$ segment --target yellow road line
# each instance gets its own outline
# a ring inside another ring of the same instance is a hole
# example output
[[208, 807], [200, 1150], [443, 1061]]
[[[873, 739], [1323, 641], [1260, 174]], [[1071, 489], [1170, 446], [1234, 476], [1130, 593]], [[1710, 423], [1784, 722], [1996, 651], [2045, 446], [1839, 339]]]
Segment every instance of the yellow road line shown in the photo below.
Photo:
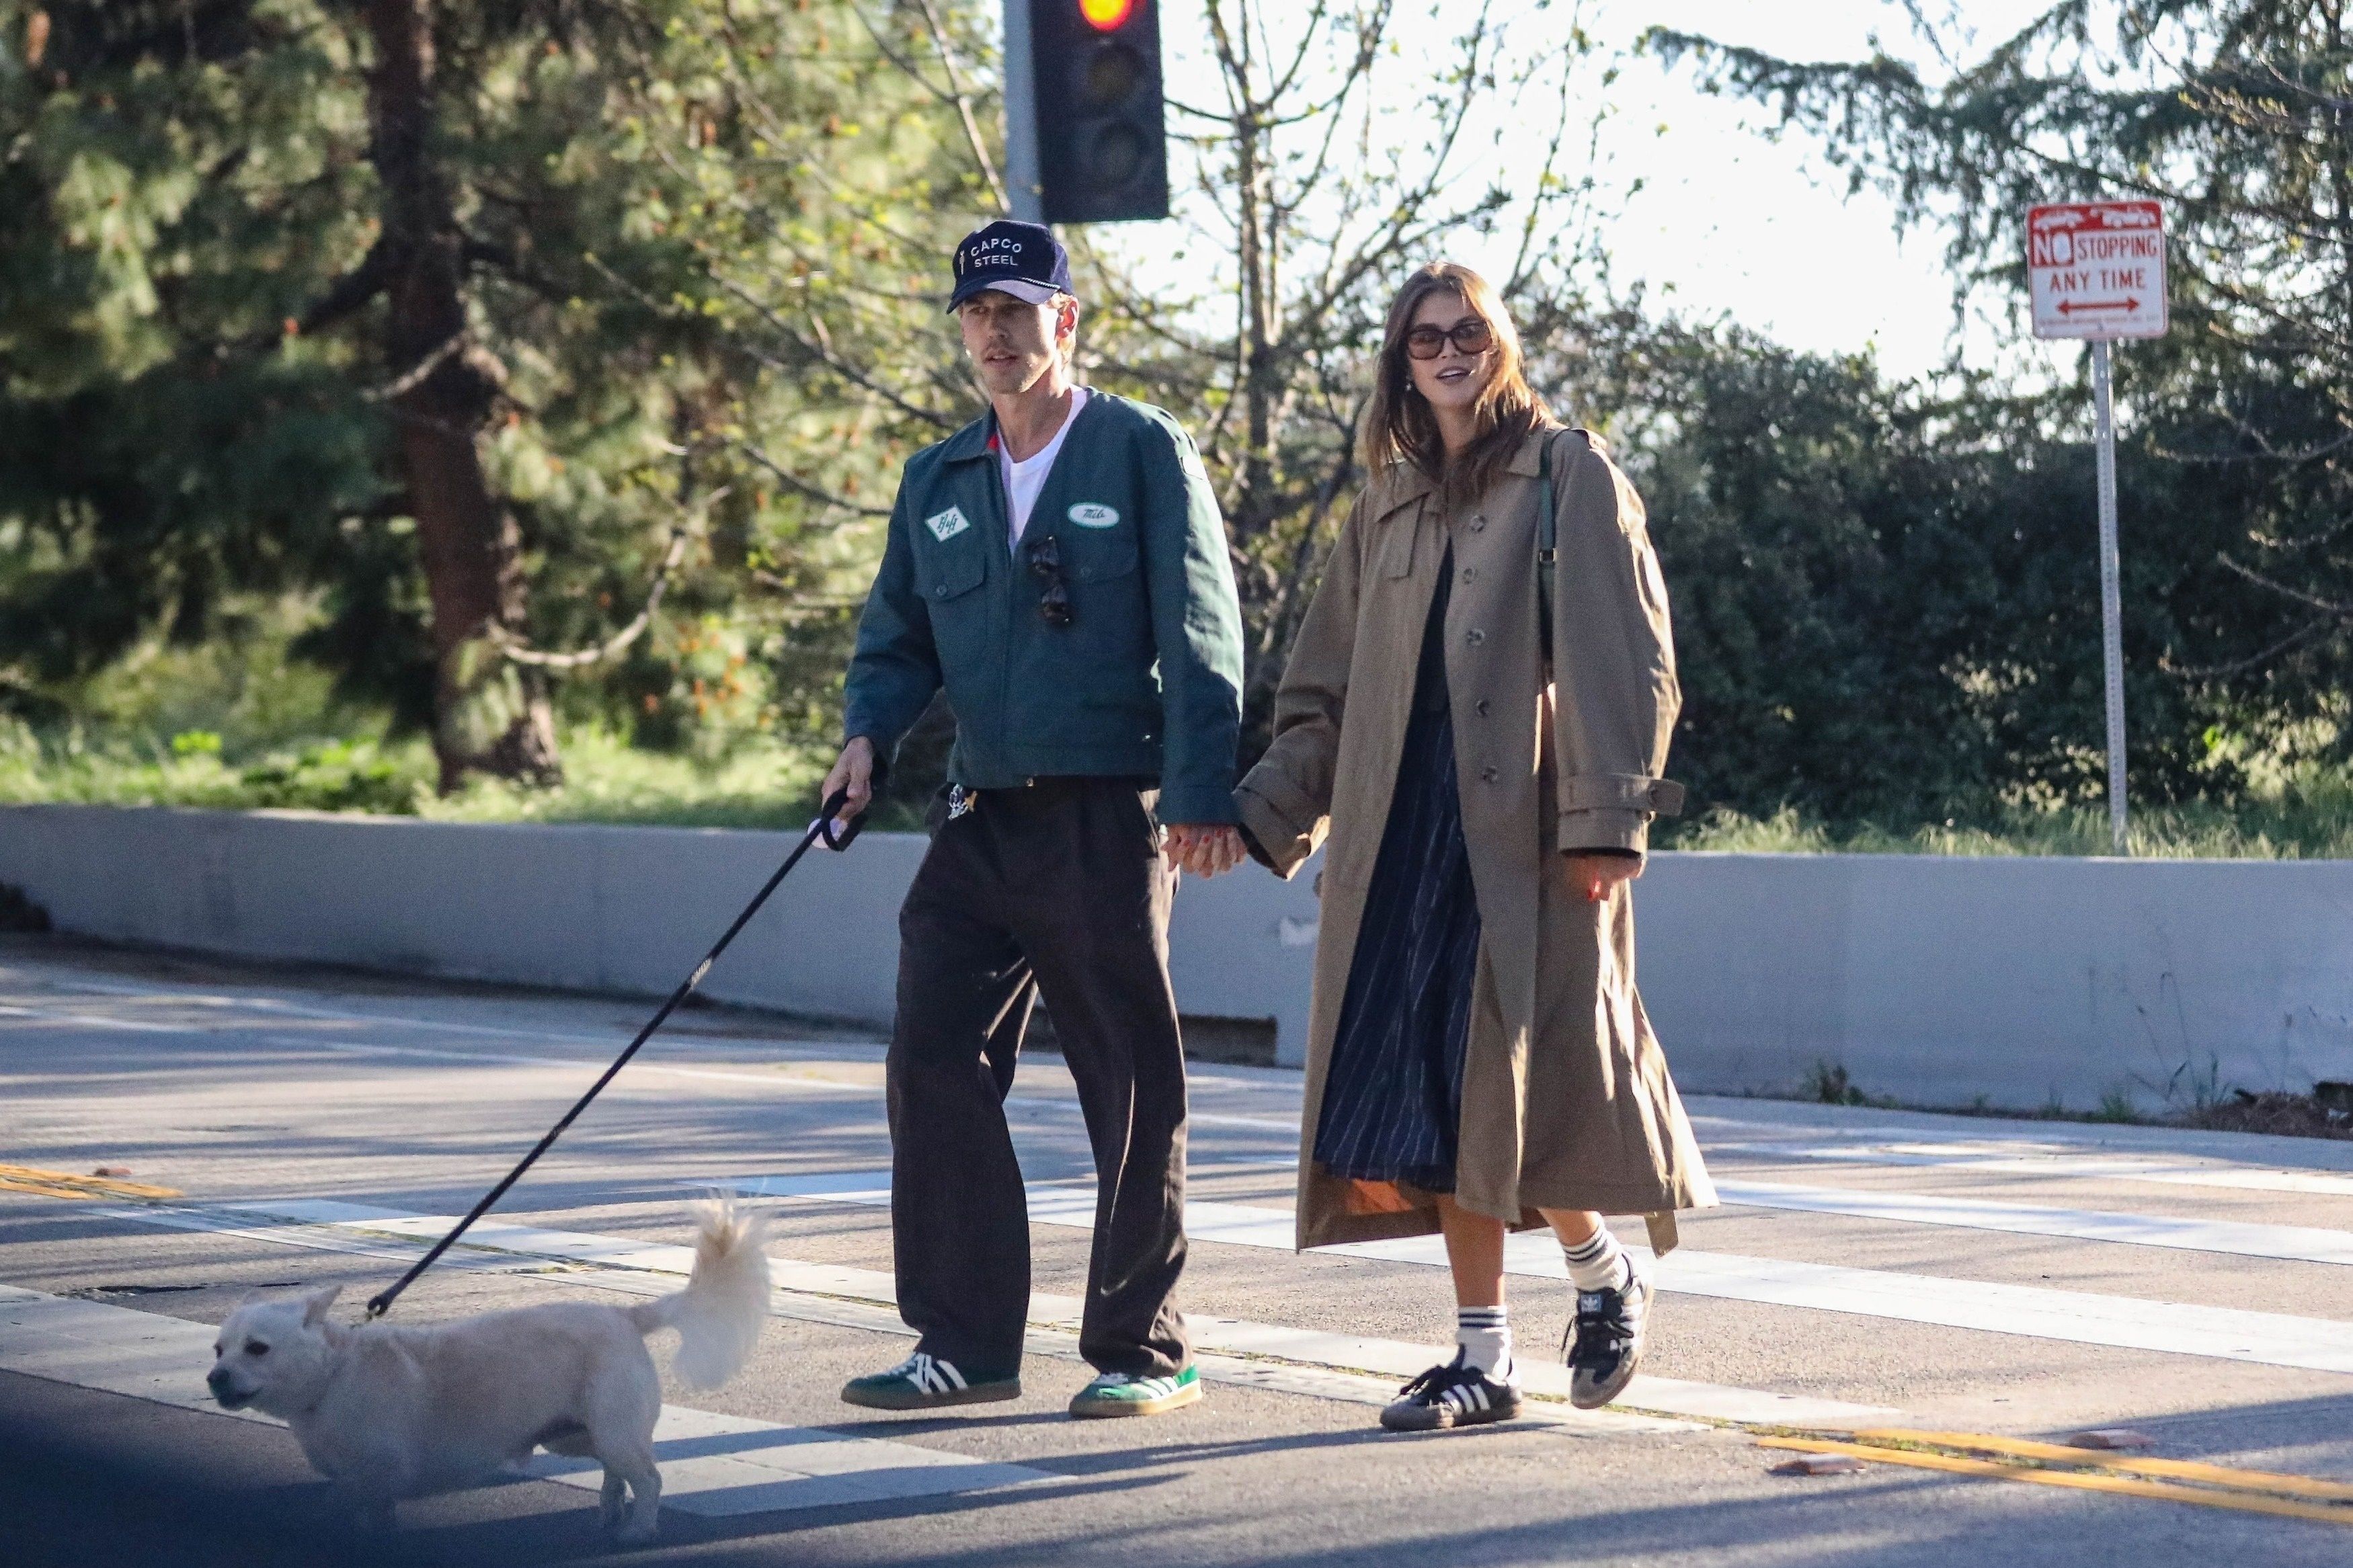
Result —
[[2121, 1472], [2353, 1503], [2353, 1486], [2291, 1474], [2238, 1469], [2203, 1463], [2116, 1454], [1978, 1434], [1882, 1428], [1859, 1430], [1852, 1435], [1855, 1440], [1912, 1442], [2115, 1470]]
[[100, 1195], [85, 1190], [58, 1187], [16, 1181], [0, 1176], [0, 1191], [16, 1192], [58, 1198], [89, 1199]]
[[1761, 1447], [1801, 1452], [1843, 1454], [1868, 1461], [1931, 1469], [1987, 1479], [1999, 1479], [2337, 1524], [2353, 1524], [2353, 1509], [2295, 1500], [2258, 1492], [2216, 1489], [2145, 1479], [2100, 1471], [2055, 1469], [1859, 1443], [1783, 1437], [1758, 1438]]
[[9, 1164], [0, 1164], [0, 1186], [8, 1190], [39, 1192], [45, 1195], [85, 1197], [100, 1196], [168, 1199], [185, 1195], [178, 1190], [107, 1178]]

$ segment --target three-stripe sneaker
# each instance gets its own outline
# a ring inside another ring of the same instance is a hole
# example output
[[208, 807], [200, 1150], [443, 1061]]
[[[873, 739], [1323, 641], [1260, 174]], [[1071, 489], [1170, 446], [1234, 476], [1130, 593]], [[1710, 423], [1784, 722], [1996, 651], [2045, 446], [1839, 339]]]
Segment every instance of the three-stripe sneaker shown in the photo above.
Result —
[[1648, 1310], [1652, 1296], [1651, 1279], [1629, 1258], [1625, 1264], [1626, 1280], [1619, 1289], [1578, 1292], [1565, 1359], [1572, 1373], [1571, 1404], [1581, 1409], [1599, 1408], [1617, 1397], [1635, 1376], [1646, 1345]]
[[1518, 1416], [1522, 1407], [1522, 1392], [1515, 1383], [1495, 1383], [1478, 1368], [1468, 1364], [1461, 1349], [1452, 1362], [1430, 1369], [1404, 1386], [1398, 1398], [1384, 1408], [1380, 1424], [1391, 1431], [1430, 1431], [1496, 1422]]
[[889, 1371], [851, 1379], [842, 1389], [840, 1398], [849, 1405], [889, 1410], [910, 1410], [1018, 1399], [1022, 1392], [1018, 1373], [997, 1377], [968, 1379], [953, 1363], [918, 1351]]
[[1189, 1364], [1174, 1374], [1149, 1375], [1102, 1372], [1071, 1400], [1069, 1412], [1075, 1417], [1111, 1417], [1155, 1415], [1198, 1402], [1204, 1395], [1197, 1368]]

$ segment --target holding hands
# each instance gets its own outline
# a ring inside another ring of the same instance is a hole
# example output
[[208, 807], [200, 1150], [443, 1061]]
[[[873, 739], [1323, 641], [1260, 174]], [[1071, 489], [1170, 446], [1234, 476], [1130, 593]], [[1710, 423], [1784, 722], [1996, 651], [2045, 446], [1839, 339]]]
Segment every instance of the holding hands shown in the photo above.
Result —
[[1239, 830], [1229, 825], [1178, 825], [1167, 827], [1163, 851], [1170, 864], [1178, 869], [1210, 879], [1240, 865], [1248, 855]]

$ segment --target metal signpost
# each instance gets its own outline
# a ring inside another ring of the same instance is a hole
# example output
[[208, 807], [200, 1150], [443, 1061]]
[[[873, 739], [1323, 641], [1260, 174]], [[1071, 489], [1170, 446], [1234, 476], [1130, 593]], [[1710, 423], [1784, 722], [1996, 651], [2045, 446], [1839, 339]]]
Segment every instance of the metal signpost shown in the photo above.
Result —
[[2039, 339], [2089, 339], [2095, 405], [2099, 542], [2105, 660], [2108, 790], [2113, 848], [2119, 857], [2126, 852], [2127, 802], [2115, 453], [2109, 344], [2116, 339], [2162, 337], [2168, 329], [2163, 212], [2154, 200], [2042, 205], [2029, 209], [2026, 236], [2034, 332]]

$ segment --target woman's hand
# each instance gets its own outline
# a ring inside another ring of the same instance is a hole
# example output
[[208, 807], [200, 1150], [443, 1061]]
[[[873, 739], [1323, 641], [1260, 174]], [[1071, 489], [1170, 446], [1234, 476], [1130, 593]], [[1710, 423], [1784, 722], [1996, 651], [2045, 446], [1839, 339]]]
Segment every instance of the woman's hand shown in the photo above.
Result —
[[1163, 849], [1171, 865], [1208, 879], [1237, 867], [1248, 855], [1239, 830], [1227, 825], [1178, 825], [1168, 826]]
[[1576, 893], [1588, 902], [1602, 902], [1615, 889], [1641, 876], [1646, 858], [1640, 856], [1571, 853], [1565, 857], [1569, 885]]

